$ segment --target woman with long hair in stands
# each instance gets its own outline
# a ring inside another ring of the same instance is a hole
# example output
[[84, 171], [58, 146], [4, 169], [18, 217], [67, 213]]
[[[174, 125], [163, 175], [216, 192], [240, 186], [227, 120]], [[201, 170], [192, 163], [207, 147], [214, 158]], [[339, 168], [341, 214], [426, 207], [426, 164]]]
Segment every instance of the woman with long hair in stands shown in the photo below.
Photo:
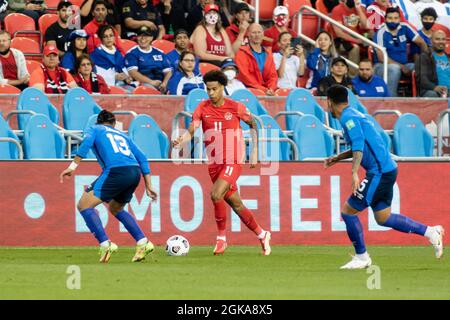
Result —
[[178, 67], [169, 81], [168, 88], [169, 94], [174, 95], [186, 95], [192, 90], [198, 88], [205, 89], [205, 87], [202, 76], [200, 72], [195, 73], [195, 64], [196, 62], [194, 53], [190, 51], [183, 51], [180, 56]]
[[94, 64], [88, 54], [83, 54], [76, 60], [75, 69], [77, 73], [74, 78], [79, 87], [83, 88], [87, 91], [92, 94], [110, 94], [110, 89], [101, 75], [96, 74], [93, 70]]
[[69, 46], [67, 51], [62, 58], [60, 66], [68, 70], [72, 74], [74, 74], [78, 71], [75, 67], [77, 59], [84, 54], [87, 54], [87, 40], [89, 36], [84, 29], [80, 29], [72, 31], [68, 38]]
[[306, 63], [308, 68], [311, 72], [310, 78], [306, 84], [306, 88], [311, 89], [316, 88], [320, 80], [325, 77], [331, 75], [331, 63], [333, 58], [337, 57], [337, 53], [332, 35], [326, 31], [322, 31], [316, 36], [315, 43], [316, 41], [315, 49], [307, 55]]

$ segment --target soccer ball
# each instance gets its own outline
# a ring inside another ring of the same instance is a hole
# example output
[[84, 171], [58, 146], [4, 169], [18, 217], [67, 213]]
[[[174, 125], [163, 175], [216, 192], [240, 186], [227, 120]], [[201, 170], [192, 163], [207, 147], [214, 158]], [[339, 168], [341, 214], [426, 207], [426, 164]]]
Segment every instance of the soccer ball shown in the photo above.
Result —
[[189, 251], [190, 247], [188, 240], [184, 237], [180, 235], [174, 235], [169, 238], [166, 243], [166, 251], [168, 255], [173, 256], [182, 256], [186, 255]]

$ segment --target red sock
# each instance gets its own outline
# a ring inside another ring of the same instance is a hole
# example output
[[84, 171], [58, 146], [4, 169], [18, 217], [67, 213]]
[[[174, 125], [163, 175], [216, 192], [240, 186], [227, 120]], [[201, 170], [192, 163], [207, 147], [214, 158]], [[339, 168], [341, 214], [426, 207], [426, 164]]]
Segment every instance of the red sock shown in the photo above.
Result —
[[226, 203], [224, 200], [220, 200], [222, 201], [212, 203], [214, 204], [214, 208], [216, 223], [218, 231], [218, 236], [225, 237], [226, 233], [227, 207]]
[[239, 213], [238, 214], [242, 222], [251, 230], [257, 235], [259, 235], [262, 231], [261, 227], [258, 224], [255, 219], [253, 214], [248, 208], [244, 207], [244, 209]]

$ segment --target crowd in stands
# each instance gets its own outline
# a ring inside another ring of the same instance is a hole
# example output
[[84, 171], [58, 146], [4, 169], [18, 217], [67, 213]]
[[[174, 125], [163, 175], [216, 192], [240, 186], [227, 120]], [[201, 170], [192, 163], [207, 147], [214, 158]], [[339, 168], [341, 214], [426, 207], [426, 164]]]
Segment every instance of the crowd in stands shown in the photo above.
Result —
[[[79, 86], [94, 94], [108, 94], [111, 86], [120, 87], [130, 94], [138, 86], [150, 87], [161, 94], [185, 95], [195, 88], [205, 89], [201, 67], [205, 63], [211, 68], [221, 68], [228, 77], [227, 95], [240, 88], [252, 88], [266, 95], [275, 95], [278, 88], [291, 89], [301, 86], [311, 90], [315, 95], [326, 95], [326, 90], [333, 84], [343, 84], [360, 97], [396, 97], [403, 82], [410, 86], [415, 82], [418, 96], [429, 97], [447, 97], [450, 86], [450, 4], [445, 0], [312, 0], [311, 5], [349, 29], [385, 48], [387, 56], [387, 82], [383, 81], [385, 57], [381, 51], [347, 31], [333, 25], [320, 25], [312, 45], [300, 38], [292, 24], [293, 14], [281, 1], [273, 10], [272, 21], [263, 21], [263, 24], [253, 23], [254, 7], [241, 0], [128, 0], [84, 0], [78, 9], [69, 1], [60, 1], [56, 8], [49, 8], [45, 0], [23, 0], [19, 1], [0, 1], [0, 17], [3, 23], [7, 14], [20, 13], [32, 18], [39, 30], [39, 18], [53, 10], [58, 17], [43, 34], [41, 67], [29, 74], [26, 65], [27, 54], [11, 47], [13, 35], [0, 30], [0, 83], [14, 86], [22, 90], [28, 86], [33, 86], [47, 93], [65, 93], [70, 88]], [[159, 49], [157, 42], [172, 42], [173, 50]]]

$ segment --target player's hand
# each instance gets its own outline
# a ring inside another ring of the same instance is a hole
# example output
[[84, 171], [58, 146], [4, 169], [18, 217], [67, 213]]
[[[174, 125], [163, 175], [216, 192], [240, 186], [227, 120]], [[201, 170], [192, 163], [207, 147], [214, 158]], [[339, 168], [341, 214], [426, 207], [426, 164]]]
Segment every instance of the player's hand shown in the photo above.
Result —
[[250, 156], [250, 168], [255, 168], [258, 162], [258, 156], [257, 152], [252, 152]]
[[60, 174], [60, 183], [63, 183], [64, 181], [64, 177], [69, 177], [73, 175], [71, 174], [75, 171], [74, 170], [67, 168]]
[[147, 187], [146, 190], [146, 194], [150, 197], [151, 201], [156, 201], [158, 196], [155, 190], [154, 191], [152, 187]]
[[352, 194], [356, 196], [356, 194], [359, 188], [360, 184], [360, 182], [359, 177], [357, 173], [354, 173], [352, 176]]
[[173, 147], [174, 148], [179, 148], [181, 145], [182, 140], [182, 136], [179, 136], [178, 138], [172, 141]]
[[338, 162], [337, 158], [335, 156], [331, 156], [333, 157], [330, 157], [324, 160], [324, 166], [325, 168], [329, 168], [330, 167]]

